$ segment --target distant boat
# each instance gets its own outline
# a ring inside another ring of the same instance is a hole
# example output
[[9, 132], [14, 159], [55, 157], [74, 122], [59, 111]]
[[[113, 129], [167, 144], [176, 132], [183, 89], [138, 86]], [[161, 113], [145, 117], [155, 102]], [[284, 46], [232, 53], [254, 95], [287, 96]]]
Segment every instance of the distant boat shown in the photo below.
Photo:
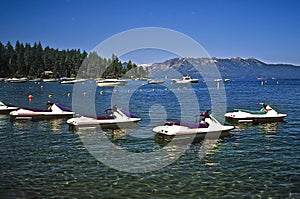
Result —
[[127, 82], [126, 80], [116, 79], [99, 79], [101, 80], [97, 80], [97, 85], [100, 87], [110, 87], [119, 86], [123, 86], [128, 83]]
[[258, 80], [264, 80], [266, 78], [260, 77], [255, 78]]
[[87, 80], [85, 79], [77, 79], [73, 80], [67, 80], [59, 82], [62, 84], [73, 84], [77, 83], [84, 82]]
[[142, 78], [135, 78], [135, 80], [140, 81], [147, 81], [149, 79], [145, 77], [140, 77]]
[[62, 81], [66, 81], [75, 80], [77, 78], [66, 77], [62, 77], [58, 80]]
[[220, 79], [216, 79], [213, 81], [218, 82], [222, 82], [224, 80]]
[[154, 80], [150, 79], [149, 81], [148, 79], [148, 84], [163, 84], [164, 82], [164, 80]]
[[227, 82], [232, 81], [228, 78], [224, 79], [224, 82]]
[[23, 83], [27, 82], [27, 78], [8, 78], [10, 79], [6, 79], [5, 81], [11, 83]]
[[47, 79], [43, 79], [44, 82], [57, 82], [59, 80], [56, 78], [51, 78]]
[[183, 83], [198, 83], [199, 79], [193, 79], [189, 76], [188, 75], [183, 77], [181, 78], [183, 79], [173, 79], [171, 80], [175, 83], [185, 84]]
[[43, 80], [40, 78], [37, 78], [28, 80], [30, 82], [39, 82]]

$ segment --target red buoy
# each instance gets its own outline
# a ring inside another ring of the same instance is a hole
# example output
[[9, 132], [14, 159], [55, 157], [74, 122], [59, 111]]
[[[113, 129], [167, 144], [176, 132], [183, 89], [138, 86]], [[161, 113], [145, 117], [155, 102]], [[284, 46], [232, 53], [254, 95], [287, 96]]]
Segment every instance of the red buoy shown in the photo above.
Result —
[[33, 98], [32, 94], [31, 96], [30, 94], [28, 97], [29, 100], [32, 100]]

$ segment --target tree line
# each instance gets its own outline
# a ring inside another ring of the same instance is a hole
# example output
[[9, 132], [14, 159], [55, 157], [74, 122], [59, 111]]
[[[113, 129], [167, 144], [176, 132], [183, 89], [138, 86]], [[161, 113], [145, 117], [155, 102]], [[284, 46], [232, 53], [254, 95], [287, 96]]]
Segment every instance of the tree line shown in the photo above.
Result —
[[91, 52], [83, 62], [78, 73], [77, 77], [82, 78], [97, 78], [101, 77], [106, 78], [121, 78], [119, 77], [128, 78], [140, 78], [147, 77], [148, 75], [148, 68], [143, 68], [142, 66], [138, 66], [130, 60], [126, 63], [122, 63], [117, 56], [113, 54], [111, 58], [109, 59], [100, 57], [96, 52]]
[[45, 78], [45, 71], [52, 71], [52, 75], [51, 78], [64, 76], [67, 77], [74, 77], [78, 76], [81, 78], [98, 78], [102, 77], [105, 78], [112, 77], [110, 78], [124, 77], [128, 78], [147, 77], [147, 70], [140, 66], [140, 67], [130, 61], [126, 64], [122, 63], [116, 55], [112, 55], [112, 58], [103, 58], [95, 52], [88, 53], [85, 51], [81, 52], [80, 49], [62, 50], [54, 49], [47, 46], [44, 49], [41, 42], [35, 43], [32, 45], [28, 43], [23, 44], [17, 41], [14, 47], [9, 41], [5, 46], [0, 41], [0, 77], [17, 77], [38, 78]]

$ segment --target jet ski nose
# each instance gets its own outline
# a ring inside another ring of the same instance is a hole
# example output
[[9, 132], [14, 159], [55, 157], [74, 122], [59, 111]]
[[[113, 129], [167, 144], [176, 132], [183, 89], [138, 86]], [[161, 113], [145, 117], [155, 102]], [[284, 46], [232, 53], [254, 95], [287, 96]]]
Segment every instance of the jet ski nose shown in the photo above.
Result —
[[75, 122], [74, 118], [70, 118], [72, 119], [68, 119], [67, 122], [69, 124], [74, 124]]

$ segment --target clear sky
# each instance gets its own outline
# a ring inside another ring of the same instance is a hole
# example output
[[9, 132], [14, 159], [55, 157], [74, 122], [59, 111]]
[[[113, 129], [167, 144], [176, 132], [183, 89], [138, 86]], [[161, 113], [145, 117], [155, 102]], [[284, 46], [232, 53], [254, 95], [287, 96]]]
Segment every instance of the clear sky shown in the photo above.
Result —
[[291, 63], [300, 65], [300, 1], [296, 0], [179, 0], [109, 0], [105, 1], [97, 0], [9, 0], [1, 2], [0, 23], [0, 41], [5, 45], [9, 41], [14, 45], [17, 39], [23, 43], [32, 43], [40, 41], [44, 47], [48, 45], [53, 48], [66, 49], [78, 49], [90, 51], [101, 42], [114, 34], [134, 28], [147, 27], [161, 27], [175, 30], [187, 35], [202, 45], [211, 56], [224, 58], [237, 56], [245, 58], [253, 57], [269, 63]]

